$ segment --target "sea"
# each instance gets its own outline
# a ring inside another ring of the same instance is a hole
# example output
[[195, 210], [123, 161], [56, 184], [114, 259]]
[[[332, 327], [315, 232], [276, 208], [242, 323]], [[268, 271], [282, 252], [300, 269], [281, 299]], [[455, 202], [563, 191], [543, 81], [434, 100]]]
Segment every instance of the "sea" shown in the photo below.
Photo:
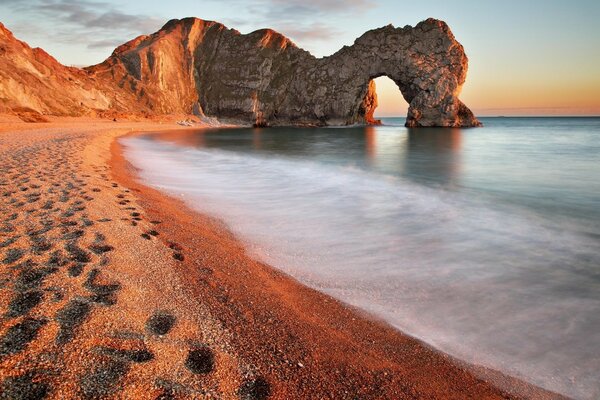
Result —
[[221, 219], [244, 244], [251, 255], [283, 271], [307, 285], [360, 308], [436, 348], [469, 363], [488, 367], [575, 399], [600, 399], [600, 118], [500, 117], [481, 118], [484, 128], [404, 128], [404, 118], [384, 118], [381, 126], [330, 128], [237, 128], [159, 132], [122, 139], [127, 159], [140, 170], [140, 180], [186, 202], [192, 208]]

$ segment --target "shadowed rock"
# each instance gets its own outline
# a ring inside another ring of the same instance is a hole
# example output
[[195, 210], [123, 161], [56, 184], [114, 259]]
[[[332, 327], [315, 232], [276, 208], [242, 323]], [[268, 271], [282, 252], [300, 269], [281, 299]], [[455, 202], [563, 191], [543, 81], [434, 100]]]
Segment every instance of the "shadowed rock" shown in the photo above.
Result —
[[109, 245], [103, 244], [94, 244], [89, 247], [91, 251], [98, 255], [114, 250], [114, 247]]

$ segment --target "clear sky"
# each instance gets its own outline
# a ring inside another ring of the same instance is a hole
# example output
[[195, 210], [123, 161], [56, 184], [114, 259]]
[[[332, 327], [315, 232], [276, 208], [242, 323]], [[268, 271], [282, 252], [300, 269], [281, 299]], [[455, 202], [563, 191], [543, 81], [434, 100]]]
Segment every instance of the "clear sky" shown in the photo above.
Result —
[[[66, 65], [88, 65], [100, 62], [108, 56], [116, 46], [140, 34], [155, 32], [169, 19], [192, 16], [219, 21], [244, 33], [260, 28], [271, 27], [289, 36], [300, 46], [319, 56], [330, 55], [345, 44], [350, 44], [365, 31], [392, 23], [396, 26], [413, 25], [428, 17], [435, 17], [446, 21], [465, 48], [470, 60], [469, 74], [460, 98], [479, 115], [600, 115], [600, 0], [506, 0], [502, 1], [480, 0], [422, 0], [418, 1], [390, 0], [148, 0], [141, 1], [92, 0], [0, 0], [0, 20], [20, 38], [34, 47], [42, 47]], [[379, 116], [404, 114], [406, 105], [399, 98], [399, 91], [392, 81], [377, 81], [380, 100]]]

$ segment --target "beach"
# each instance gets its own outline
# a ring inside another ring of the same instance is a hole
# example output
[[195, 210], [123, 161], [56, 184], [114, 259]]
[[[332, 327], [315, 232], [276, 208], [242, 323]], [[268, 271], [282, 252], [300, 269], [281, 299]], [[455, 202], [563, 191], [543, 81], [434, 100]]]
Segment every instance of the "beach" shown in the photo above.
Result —
[[174, 121], [144, 122], [57, 118], [48, 123], [28, 124], [6, 117], [0, 124], [2, 223], [0, 227], [2, 325], [0, 329], [0, 371], [3, 398], [17, 398], [26, 391], [50, 398], [240, 398], [431, 399], [562, 398], [512, 378], [464, 363], [434, 349], [363, 312], [305, 286], [281, 272], [250, 257], [243, 245], [222, 222], [189, 209], [182, 201], [139, 183], [137, 172], [125, 158], [117, 138], [152, 131], [189, 128], [177, 126]]

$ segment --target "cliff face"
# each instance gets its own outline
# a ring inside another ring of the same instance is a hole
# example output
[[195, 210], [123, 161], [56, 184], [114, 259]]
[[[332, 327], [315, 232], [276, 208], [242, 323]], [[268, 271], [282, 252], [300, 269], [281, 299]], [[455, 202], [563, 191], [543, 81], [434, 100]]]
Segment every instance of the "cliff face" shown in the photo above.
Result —
[[[127, 91], [111, 88], [113, 82], [101, 82], [81, 69], [68, 67], [62, 65], [42, 49], [30, 47], [25, 43], [18, 40], [0, 23], [0, 112], [13, 112], [25, 120], [43, 120], [42, 114], [72, 116], [95, 114], [112, 110], [123, 110], [135, 105], [135, 96]], [[130, 112], [141, 112], [141, 108], [133, 107]]]
[[[329, 57], [317, 59], [280, 34], [271, 30], [261, 30], [243, 35], [218, 23], [194, 18], [169, 21], [159, 32], [139, 37], [121, 46], [103, 63], [81, 70], [62, 66], [53, 60], [61, 81], [43, 79], [23, 82], [13, 78], [23, 89], [7, 91], [5, 82], [0, 82], [0, 97], [8, 99], [9, 106], [23, 91], [31, 94], [20, 102], [42, 113], [67, 114], [98, 110], [156, 114], [191, 113], [216, 117], [222, 120], [263, 125], [309, 124], [314, 125], [342, 125], [374, 122], [373, 115], [377, 103], [373, 78], [386, 75], [396, 82], [410, 106], [406, 126], [476, 126], [480, 123], [458, 98], [467, 70], [467, 59], [462, 47], [456, 40], [445, 23], [431, 19], [421, 22], [415, 27], [396, 28], [389, 26], [367, 32], [353, 43]], [[50, 103], [36, 96], [36, 85], [59, 90], [59, 104]], [[25, 44], [26, 59], [38, 60]], [[38, 72], [42, 68], [35, 63], [34, 67]]]

